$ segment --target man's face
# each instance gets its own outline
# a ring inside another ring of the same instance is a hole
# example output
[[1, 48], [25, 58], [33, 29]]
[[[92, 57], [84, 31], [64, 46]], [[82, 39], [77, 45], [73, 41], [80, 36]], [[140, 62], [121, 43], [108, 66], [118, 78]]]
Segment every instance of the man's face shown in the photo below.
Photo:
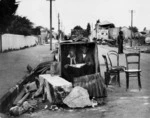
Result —
[[83, 54], [86, 54], [87, 50], [86, 46], [85, 48], [84, 46], [82, 49]]
[[72, 50], [70, 50], [69, 53], [72, 58], [75, 54], [76, 53]]

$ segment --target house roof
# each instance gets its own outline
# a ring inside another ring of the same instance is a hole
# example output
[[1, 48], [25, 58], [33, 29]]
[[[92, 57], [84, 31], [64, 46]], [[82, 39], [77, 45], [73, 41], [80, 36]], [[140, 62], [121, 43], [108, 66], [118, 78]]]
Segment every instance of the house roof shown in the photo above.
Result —
[[108, 21], [104, 21], [99, 23], [100, 26], [106, 25], [110, 25], [114, 24]]

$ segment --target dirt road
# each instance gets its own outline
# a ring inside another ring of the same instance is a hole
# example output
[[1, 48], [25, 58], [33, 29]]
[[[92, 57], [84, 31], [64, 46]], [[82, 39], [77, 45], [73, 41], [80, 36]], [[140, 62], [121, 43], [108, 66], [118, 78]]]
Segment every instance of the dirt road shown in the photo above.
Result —
[[[108, 93], [107, 104], [103, 106], [95, 107], [97, 108], [86, 109], [74, 111], [53, 111], [45, 110], [37, 112], [30, 114], [25, 114], [19, 117], [22, 118], [73, 118], [149, 118], [150, 114], [150, 73], [149, 75], [150, 69], [150, 55], [148, 54], [143, 54], [142, 52], [141, 57], [141, 66], [142, 72], [141, 77], [142, 85], [142, 89], [140, 92], [138, 89], [138, 83], [137, 78], [131, 78], [130, 80], [129, 91], [126, 91], [125, 86], [126, 86], [125, 75], [123, 72], [121, 75], [121, 87], [118, 87], [117, 85], [109, 87]], [[13, 52], [6, 54], [7, 53], [0, 55], [1, 58], [2, 56], [3, 60], [5, 60], [6, 56], [8, 58], [15, 57], [11, 59], [8, 60], [13, 64], [14, 64], [14, 68], [17, 68], [19, 72], [15, 72], [9, 73], [11, 78], [12, 74], [16, 74], [18, 78], [13, 83], [15, 84], [16, 81], [24, 75], [26, 69], [26, 65], [29, 63], [35, 65], [40, 61], [37, 55], [39, 52], [37, 51], [41, 51], [40, 54], [48, 49], [48, 47], [35, 47], [35, 48], [19, 51], [21, 52]], [[104, 64], [104, 62], [101, 55], [107, 53], [107, 51], [112, 50], [118, 50], [115, 48], [113, 48], [105, 46], [99, 46], [99, 58], [101, 66], [101, 70], [102, 76], [105, 69]], [[121, 65], [125, 65], [125, 58], [123, 53], [121, 56], [120, 54], [120, 63]], [[13, 71], [13, 65], [11, 68], [9, 64], [6, 66], [8, 67], [2, 68], [1, 71], [8, 70], [6, 69]], [[5, 80], [7, 85], [11, 84], [10, 83], [10, 79], [8, 78]], [[23, 63], [20, 68], [23, 70], [19, 70], [19, 63]], [[0, 60], [0, 64], [5, 64], [2, 63]], [[14, 56], [18, 54], [18, 57]], [[17, 59], [19, 60], [21, 61], [17, 61]], [[3, 61], [6, 63], [7, 65], [7, 62]], [[5, 77], [5, 75], [2, 76]], [[40, 50], [42, 49], [43, 51]], [[129, 51], [124, 51], [127, 52]]]
[[[141, 53], [141, 67], [142, 71], [141, 76], [142, 85], [142, 89], [140, 92], [138, 89], [138, 83], [137, 78], [131, 78], [130, 80], [129, 91], [126, 92], [126, 86], [125, 75], [123, 72], [121, 75], [121, 87], [116, 86], [113, 88], [113, 92], [109, 92], [108, 97], [108, 102], [106, 106], [108, 107], [108, 110], [103, 113], [103, 117], [106, 118], [144, 118], [148, 118], [150, 115], [149, 110], [150, 112], [150, 80], [150, 76], [149, 72], [150, 68], [150, 55], [148, 54]], [[125, 65], [125, 55], [123, 54], [121, 55], [120, 56], [120, 63], [121, 65]], [[131, 50], [126, 50], [125, 53], [127, 52], [131, 52]], [[107, 47], [107, 49], [111, 50], [113, 48]], [[114, 47], [113, 50], [116, 50]]]
[[27, 70], [26, 67], [29, 64], [34, 67], [42, 61], [44, 57], [48, 55], [50, 58], [50, 54], [49, 45], [41, 45], [43, 46], [38, 46], [29, 48], [22, 50], [15, 51], [4, 53], [0, 53], [0, 99], [12, 86], [13, 88], [15, 84], [25, 76]]

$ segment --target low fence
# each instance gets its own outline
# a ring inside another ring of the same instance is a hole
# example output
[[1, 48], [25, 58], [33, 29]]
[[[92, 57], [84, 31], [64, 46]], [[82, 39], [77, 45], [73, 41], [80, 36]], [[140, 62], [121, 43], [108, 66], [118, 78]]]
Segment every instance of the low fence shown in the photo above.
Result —
[[27, 47], [30, 47], [36, 45], [38, 41], [38, 38], [34, 36], [25, 36], [21, 35], [7, 34], [3, 34], [2, 36], [1, 34], [0, 43], [0, 52], [3, 52], [9, 50], [15, 50]]

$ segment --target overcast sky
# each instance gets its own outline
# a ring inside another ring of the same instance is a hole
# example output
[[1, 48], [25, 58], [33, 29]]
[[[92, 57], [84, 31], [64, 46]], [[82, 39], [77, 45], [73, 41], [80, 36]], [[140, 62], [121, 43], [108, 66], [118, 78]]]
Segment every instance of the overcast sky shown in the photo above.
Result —
[[[53, 1], [53, 26], [57, 32], [58, 27], [58, 21], [57, 17], [59, 12], [60, 14], [61, 27], [66, 33], [70, 33], [70, 29], [74, 28], [74, 26], [79, 25], [84, 28], [86, 28], [87, 24], [88, 23], [93, 24], [93, 28], [97, 20], [100, 19], [101, 22], [106, 20], [115, 24], [115, 26], [119, 27], [120, 26], [127, 26], [127, 27], [131, 25], [131, 15], [130, 11], [133, 9], [134, 10], [133, 17], [133, 26], [139, 27], [137, 28], [142, 31], [145, 26], [148, 29], [150, 29], [150, 0], [57, 0]], [[17, 0], [21, 2], [20, 3], [17, 12], [18, 15], [25, 16], [32, 21], [35, 25], [36, 26], [43, 26], [49, 28], [50, 16], [49, 17], [50, 11], [49, 13], [50, 2], [46, 0]]]

